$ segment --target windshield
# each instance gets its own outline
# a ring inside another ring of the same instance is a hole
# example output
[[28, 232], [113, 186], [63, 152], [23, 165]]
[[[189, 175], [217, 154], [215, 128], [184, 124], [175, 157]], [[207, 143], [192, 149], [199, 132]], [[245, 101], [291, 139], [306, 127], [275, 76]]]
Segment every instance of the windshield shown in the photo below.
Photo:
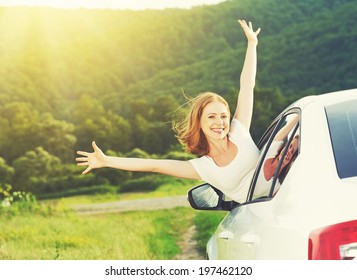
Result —
[[326, 107], [326, 111], [330, 132], [337, 170], [340, 178], [345, 178], [357, 176], [357, 100], [350, 101], [328, 106]]

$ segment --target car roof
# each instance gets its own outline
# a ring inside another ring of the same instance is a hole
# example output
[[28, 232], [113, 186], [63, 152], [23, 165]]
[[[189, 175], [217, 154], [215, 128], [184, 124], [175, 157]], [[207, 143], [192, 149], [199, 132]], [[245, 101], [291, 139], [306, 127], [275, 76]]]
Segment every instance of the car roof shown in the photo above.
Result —
[[304, 107], [309, 104], [313, 102], [317, 102], [321, 104], [322, 106], [326, 106], [334, 104], [336, 104], [347, 101], [357, 99], [357, 88], [353, 89], [351, 89], [332, 92], [322, 94], [318, 95], [313, 95], [304, 97], [291, 104], [288, 108], [297, 107], [303, 108]]
[[[312, 103], [320, 103], [322, 110], [326, 106], [343, 102], [350, 100], [357, 100], [357, 88], [351, 89], [332, 92], [322, 94], [318, 95], [312, 95], [301, 98], [291, 104], [282, 111], [274, 120], [266, 131], [268, 131], [281, 116], [291, 109], [296, 109], [294, 108], [302, 109]], [[265, 135], [259, 140], [258, 145], [259, 146], [263, 139]]]

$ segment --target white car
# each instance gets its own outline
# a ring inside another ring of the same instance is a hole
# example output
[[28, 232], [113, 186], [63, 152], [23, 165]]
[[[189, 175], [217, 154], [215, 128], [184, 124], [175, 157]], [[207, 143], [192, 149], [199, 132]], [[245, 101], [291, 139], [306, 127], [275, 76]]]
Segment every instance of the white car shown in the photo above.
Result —
[[357, 259], [357, 89], [353, 89], [314, 96], [305, 97], [292, 104], [279, 115], [263, 135], [258, 144], [261, 154], [252, 178], [246, 202], [239, 204], [226, 198], [220, 191], [207, 184], [200, 185], [190, 190], [188, 196], [192, 207], [201, 210], [223, 210], [228, 212], [207, 244], [207, 259], [314, 259]]

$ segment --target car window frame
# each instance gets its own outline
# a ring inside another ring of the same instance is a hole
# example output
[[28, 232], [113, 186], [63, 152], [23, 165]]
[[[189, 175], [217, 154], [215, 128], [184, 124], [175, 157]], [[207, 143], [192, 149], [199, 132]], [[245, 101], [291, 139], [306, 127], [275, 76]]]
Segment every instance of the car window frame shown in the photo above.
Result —
[[[289, 136], [287, 144], [289, 145], [298, 130], [301, 136], [301, 112], [300, 108], [290, 108], [289, 110], [285, 111], [278, 116], [272, 123], [264, 133], [258, 142], [257, 146], [261, 153], [261, 156], [259, 157], [259, 161], [253, 175], [245, 204], [260, 202], [269, 201], [274, 198], [274, 189], [278, 178], [275, 173], [271, 184], [269, 192], [267, 196], [257, 197], [259, 198], [253, 198], [254, 192], [258, 179], [260, 172], [263, 167], [264, 162], [269, 149], [277, 133], [281, 128], [282, 123], [285, 121], [287, 116], [293, 114], [297, 114], [298, 118], [298, 122], [291, 131], [294, 132]], [[298, 148], [298, 153], [300, 153], [300, 144], [301, 138], [300, 136]], [[285, 156], [287, 150], [288, 149], [284, 148], [283, 156]], [[281, 168], [282, 161], [280, 161], [277, 169]]]

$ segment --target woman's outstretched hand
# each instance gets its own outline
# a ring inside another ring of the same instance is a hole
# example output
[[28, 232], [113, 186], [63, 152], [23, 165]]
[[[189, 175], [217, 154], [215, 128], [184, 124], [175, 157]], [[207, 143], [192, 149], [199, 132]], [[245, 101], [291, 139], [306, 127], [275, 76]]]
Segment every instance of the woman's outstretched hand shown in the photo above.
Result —
[[248, 42], [255, 43], [257, 46], [258, 42], [258, 38], [257, 37], [261, 30], [261, 28], [258, 28], [255, 32], [253, 29], [252, 24], [250, 21], [248, 26], [245, 20], [238, 20], [247, 38]]
[[87, 173], [91, 170], [97, 168], [105, 167], [106, 157], [106, 156], [101, 150], [95, 143], [93, 140], [92, 145], [94, 152], [90, 153], [82, 151], [77, 151], [77, 155], [78, 154], [84, 157], [77, 157], [76, 159], [78, 167], [79, 166], [89, 166], [82, 173], [82, 174], [86, 174]]

